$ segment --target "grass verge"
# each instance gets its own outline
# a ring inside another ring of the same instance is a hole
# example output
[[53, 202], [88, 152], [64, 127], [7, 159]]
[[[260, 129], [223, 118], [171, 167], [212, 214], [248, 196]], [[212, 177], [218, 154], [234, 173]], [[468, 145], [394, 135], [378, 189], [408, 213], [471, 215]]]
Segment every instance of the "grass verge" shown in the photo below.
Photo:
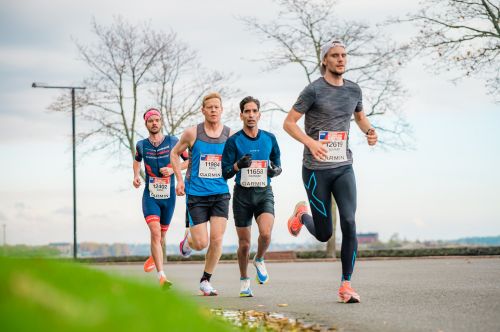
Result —
[[230, 325], [211, 315], [208, 309], [202, 309], [188, 298], [184, 297], [173, 290], [163, 291], [158, 287], [144, 285], [127, 279], [109, 275], [72, 262], [37, 259], [21, 259], [0, 257], [0, 319], [3, 331], [140, 331], [235, 331]]

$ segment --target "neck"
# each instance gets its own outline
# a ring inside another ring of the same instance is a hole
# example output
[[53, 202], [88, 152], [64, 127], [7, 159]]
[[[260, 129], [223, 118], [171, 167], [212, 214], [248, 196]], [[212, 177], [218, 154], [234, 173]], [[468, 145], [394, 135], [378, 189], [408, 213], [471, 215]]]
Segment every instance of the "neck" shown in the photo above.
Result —
[[250, 137], [255, 138], [258, 134], [258, 127], [256, 126], [252, 127], [248, 127], [244, 126], [243, 129], [244, 133]]
[[220, 122], [213, 123], [211, 122], [205, 121], [204, 126], [206, 131], [207, 130], [212, 131], [216, 131], [218, 130], [222, 127], [222, 123]]
[[344, 84], [342, 75], [334, 74], [330, 72], [327, 71], [324, 76], [324, 79], [329, 83], [332, 85], [337, 86], [341, 86]]
[[160, 132], [159, 132], [155, 134], [149, 134], [149, 139], [152, 143], [157, 144], [159, 144], [163, 139], [163, 134]]

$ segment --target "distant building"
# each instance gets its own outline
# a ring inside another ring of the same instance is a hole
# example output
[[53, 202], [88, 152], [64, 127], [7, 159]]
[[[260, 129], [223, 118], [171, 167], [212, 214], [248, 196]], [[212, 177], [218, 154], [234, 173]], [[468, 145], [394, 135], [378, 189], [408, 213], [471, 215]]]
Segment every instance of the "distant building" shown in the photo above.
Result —
[[56, 248], [63, 256], [66, 255], [71, 255], [73, 246], [72, 245], [71, 243], [61, 242], [57, 242], [55, 243], [49, 243], [49, 247]]
[[369, 244], [373, 243], [378, 242], [378, 233], [359, 233], [357, 234], [358, 244]]

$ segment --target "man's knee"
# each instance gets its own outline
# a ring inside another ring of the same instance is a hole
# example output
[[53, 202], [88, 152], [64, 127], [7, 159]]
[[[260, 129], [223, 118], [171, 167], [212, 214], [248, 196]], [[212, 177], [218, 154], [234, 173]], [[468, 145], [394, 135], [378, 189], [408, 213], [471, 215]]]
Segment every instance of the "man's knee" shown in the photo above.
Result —
[[271, 239], [271, 233], [269, 232], [263, 232], [259, 234], [259, 236], [260, 240], [266, 243], [270, 243]]
[[248, 256], [250, 249], [250, 242], [247, 240], [240, 240], [238, 250], [241, 252], [239, 253], [247, 254]]
[[316, 239], [321, 242], [325, 242], [329, 241], [329, 240], [332, 236], [332, 232], [324, 232], [315, 235]]
[[208, 240], [206, 239], [202, 239], [192, 238], [192, 240], [191, 247], [195, 250], [199, 251], [205, 249], [208, 245]]
[[342, 236], [345, 237], [349, 237], [353, 238], [356, 237], [356, 225], [354, 217], [341, 217], [341, 224]]
[[158, 231], [154, 230], [156, 231], [151, 231], [151, 242], [156, 244], [157, 243], [161, 243], [161, 233], [159, 229]]
[[222, 234], [221, 236], [211, 236], [210, 241], [210, 246], [213, 247], [222, 247], [223, 238]]

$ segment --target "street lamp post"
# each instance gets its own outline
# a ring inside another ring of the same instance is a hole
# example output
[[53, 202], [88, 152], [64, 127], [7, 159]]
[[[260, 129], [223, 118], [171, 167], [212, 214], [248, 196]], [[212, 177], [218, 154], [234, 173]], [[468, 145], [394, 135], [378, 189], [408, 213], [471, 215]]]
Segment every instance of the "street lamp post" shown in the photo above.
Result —
[[39, 83], [35, 82], [31, 84], [33, 88], [38, 88], [61, 89], [71, 89], [72, 113], [72, 148], [73, 170], [73, 258], [76, 259], [77, 257], [77, 231], [76, 196], [76, 151], [75, 144], [76, 146], [75, 131], [75, 90], [84, 90], [86, 87], [70, 86], [51, 86], [44, 83]]

